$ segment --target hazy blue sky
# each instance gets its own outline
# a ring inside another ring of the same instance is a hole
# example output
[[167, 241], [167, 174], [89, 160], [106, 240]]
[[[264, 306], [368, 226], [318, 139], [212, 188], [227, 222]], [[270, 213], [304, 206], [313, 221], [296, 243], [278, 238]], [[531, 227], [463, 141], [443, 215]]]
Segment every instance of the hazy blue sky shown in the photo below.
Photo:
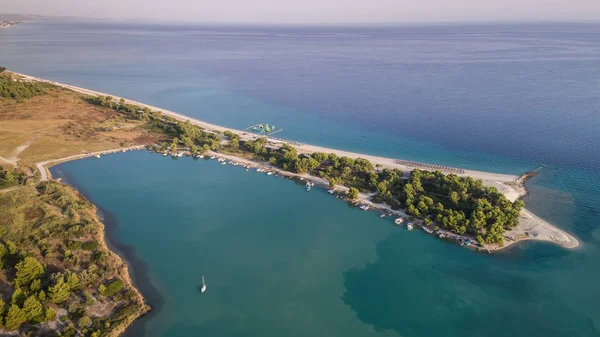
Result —
[[462, 21], [515, 20], [600, 20], [600, 0], [89, 0], [0, 0], [0, 12], [7, 13], [78, 16], [123, 19], [178, 20], [206, 22], [310, 23], [381, 22]]

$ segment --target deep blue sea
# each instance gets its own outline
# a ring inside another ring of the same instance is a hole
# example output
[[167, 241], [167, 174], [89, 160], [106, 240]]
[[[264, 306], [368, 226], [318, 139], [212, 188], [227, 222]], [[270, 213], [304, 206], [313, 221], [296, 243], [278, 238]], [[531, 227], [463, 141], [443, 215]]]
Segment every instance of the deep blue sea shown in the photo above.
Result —
[[[399, 231], [387, 220], [351, 208], [319, 191], [307, 193], [292, 182], [189, 158], [172, 160], [141, 151], [67, 163], [53, 168], [105, 211], [110, 230], [109, 238], [131, 262], [136, 281], [156, 310], [132, 326], [130, 336], [177, 337], [201, 335], [242, 336], [600, 336], [600, 24], [525, 24], [347, 27], [201, 26], [110, 22], [53, 22], [28, 23], [0, 31], [0, 65], [20, 72], [130, 98], [221, 125], [240, 128], [263, 122], [285, 128], [279, 136], [303, 142], [379, 155], [517, 175], [545, 163], [545, 168], [530, 183], [526, 206], [540, 216], [579, 237], [582, 247], [569, 251], [547, 243], [525, 243], [493, 256], [477, 254], [414, 232]], [[203, 274], [210, 290], [203, 296], [196, 289]]]

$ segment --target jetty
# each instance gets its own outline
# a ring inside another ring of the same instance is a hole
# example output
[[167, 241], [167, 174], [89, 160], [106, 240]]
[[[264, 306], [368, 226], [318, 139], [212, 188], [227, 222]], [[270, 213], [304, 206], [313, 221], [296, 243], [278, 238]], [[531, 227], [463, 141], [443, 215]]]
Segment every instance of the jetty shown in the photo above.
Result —
[[89, 157], [94, 157], [99, 159], [101, 155], [104, 155], [112, 153], [132, 151], [145, 149], [145, 145], [135, 145], [135, 146], [113, 149], [95, 152], [87, 152], [82, 154], [74, 155], [58, 159], [51, 160], [37, 163], [36, 165], [40, 174], [40, 181], [47, 181], [51, 179], [51, 175], [48, 169], [51, 166], [56, 164], [73, 160], [81, 159]]

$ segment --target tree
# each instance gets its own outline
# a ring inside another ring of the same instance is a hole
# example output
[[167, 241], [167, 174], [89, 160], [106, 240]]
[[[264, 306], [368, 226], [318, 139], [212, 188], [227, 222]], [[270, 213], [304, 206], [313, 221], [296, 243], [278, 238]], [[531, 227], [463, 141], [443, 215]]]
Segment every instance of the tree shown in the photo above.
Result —
[[347, 194], [349, 198], [353, 200], [357, 198], [359, 194], [359, 190], [357, 188], [351, 187], [348, 192]]
[[47, 322], [52, 321], [56, 318], [56, 314], [55, 310], [51, 307], [47, 307], [46, 309], [45, 318], [44, 320]]
[[334, 178], [331, 178], [329, 181], [329, 188], [333, 189], [335, 186], [337, 182], [338, 181]]
[[177, 146], [179, 141], [178, 138], [174, 138], [172, 141], [172, 143], [170, 147], [170, 151], [173, 152], [177, 152]]
[[90, 317], [86, 316], [84, 316], [79, 319], [78, 324], [80, 328], [85, 328], [91, 325], [92, 321], [91, 321]]
[[55, 284], [48, 289], [49, 291], [50, 300], [54, 303], [61, 303], [65, 301], [70, 295], [70, 290], [68, 284], [64, 282], [64, 277], [60, 275], [57, 279]]
[[16, 264], [16, 269], [15, 284], [18, 286], [28, 286], [32, 281], [41, 277], [45, 273], [44, 268], [35, 258], [31, 257], [26, 257], [25, 259]]
[[5, 326], [8, 331], [15, 330], [19, 328], [21, 324], [27, 321], [27, 317], [24, 311], [14, 304], [10, 306], [10, 307], [5, 320]]
[[32, 296], [28, 297], [24, 304], [23, 309], [26, 315], [28, 321], [32, 322], [33, 320], [38, 322], [42, 321], [43, 315], [43, 307], [36, 297], [32, 295]]
[[81, 283], [79, 278], [76, 273], [72, 273], [68, 275], [66, 283], [69, 289], [69, 290], [73, 290], [78, 289], [81, 285]]
[[239, 140], [235, 138], [233, 139], [232, 139], [230, 144], [232, 148], [233, 148], [237, 149], [239, 146]]
[[17, 287], [13, 293], [11, 297], [11, 306], [12, 304], [20, 306], [25, 301], [26, 297], [22, 290], [22, 289]]
[[198, 147], [196, 145], [192, 145], [191, 147], [191, 151], [194, 155], [195, 154], [198, 152]]

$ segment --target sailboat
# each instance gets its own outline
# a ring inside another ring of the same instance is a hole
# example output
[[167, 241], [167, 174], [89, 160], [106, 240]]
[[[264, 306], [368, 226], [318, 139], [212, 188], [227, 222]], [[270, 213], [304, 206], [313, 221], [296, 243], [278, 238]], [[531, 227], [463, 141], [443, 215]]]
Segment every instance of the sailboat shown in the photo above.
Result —
[[204, 280], [204, 276], [202, 276], [202, 284], [201, 293], [204, 293], [206, 291], [207, 287]]

